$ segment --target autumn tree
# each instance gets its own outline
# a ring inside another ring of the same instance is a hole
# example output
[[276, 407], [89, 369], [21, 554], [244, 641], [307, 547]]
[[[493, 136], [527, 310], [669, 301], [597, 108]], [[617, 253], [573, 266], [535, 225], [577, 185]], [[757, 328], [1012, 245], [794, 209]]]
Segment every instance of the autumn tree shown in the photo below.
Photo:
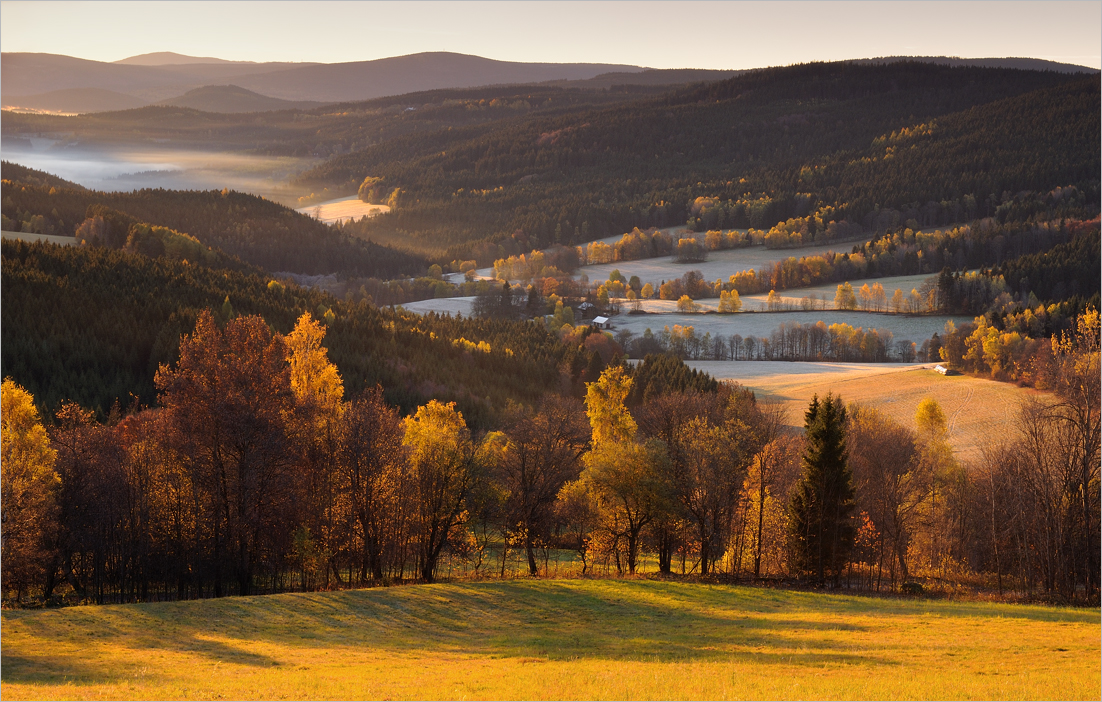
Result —
[[558, 494], [554, 506], [555, 515], [562, 534], [564, 532], [570, 543], [582, 562], [582, 574], [586, 573], [589, 566], [590, 545], [593, 532], [598, 526], [600, 517], [594, 496], [586, 481], [580, 478], [564, 485]]
[[[912, 535], [919, 526], [920, 510], [931, 489], [929, 465], [921, 459], [915, 434], [877, 410], [855, 405], [849, 413], [847, 440], [858, 502], [872, 520], [880, 535], [878, 564], [882, 569], [885, 547], [893, 564], [898, 564], [903, 583], [909, 580], [908, 553]], [[935, 409], [920, 405], [919, 416], [936, 416]]]
[[[707, 395], [695, 392], [668, 392], [663, 394], [653, 394], [637, 412], [641, 429], [646, 436], [661, 441], [667, 457], [666, 465], [670, 470], [672, 480], [685, 471], [689, 455], [689, 447], [694, 438], [687, 427], [699, 417], [713, 424], [721, 413], [719, 404], [714, 393]], [[657, 515], [650, 529], [658, 559], [659, 571], [665, 573], [671, 572], [673, 553], [680, 543], [681, 532], [685, 531], [683, 514], [676, 510], [671, 510]]]
[[418, 565], [421, 578], [428, 583], [434, 580], [440, 555], [454, 529], [462, 525], [465, 519], [464, 504], [479, 475], [481, 457], [462, 416], [453, 403], [444, 404], [432, 399], [428, 404], [420, 407], [414, 415], [404, 420], [405, 436], [402, 443], [408, 447], [410, 466], [410, 487], [413, 501], [412, 514], [413, 528], [418, 541]]
[[1060, 457], [1066, 477], [1068, 501], [1075, 504], [1075, 516], [1071, 520], [1069, 543], [1075, 565], [1068, 569], [1074, 578], [1081, 581], [1088, 596], [1099, 592], [1100, 508], [1100, 453], [1102, 449], [1102, 428], [1100, 375], [1100, 316], [1097, 310], [1089, 309], [1076, 320], [1075, 329], [1052, 339], [1052, 360], [1048, 373], [1048, 381], [1059, 399], [1045, 411], [1053, 429], [1062, 437]]
[[52, 449], [31, 395], [8, 377], [0, 386], [0, 447], [0, 471], [2, 490], [2, 515], [0, 533], [2, 540], [3, 592], [14, 592], [16, 601], [21, 600], [24, 593], [31, 585], [42, 582], [52, 558], [50, 550], [56, 515], [55, 495], [59, 480], [54, 470], [56, 451]]
[[403, 444], [404, 428], [397, 410], [384, 402], [382, 387], [376, 386], [357, 397], [347, 406], [342, 417], [343, 430], [338, 454], [339, 490], [348, 496], [351, 518], [358, 529], [361, 547], [360, 560], [360, 580], [365, 580], [369, 575], [378, 581], [384, 577], [384, 568], [387, 551], [396, 551], [406, 516], [402, 494], [408, 483], [406, 455], [407, 447]]
[[632, 388], [632, 380], [622, 367], [614, 366], [605, 370], [596, 381], [587, 384], [586, 401], [586, 410], [592, 429], [592, 441], [595, 446], [605, 443], [629, 442], [635, 439], [637, 424], [624, 404]]
[[339, 571], [332, 559], [340, 539], [336, 533], [341, 520], [337, 512], [337, 461], [341, 419], [345, 408], [342, 402], [344, 390], [341, 377], [336, 366], [328, 360], [324, 342], [325, 328], [305, 311], [285, 340], [291, 390], [294, 398], [294, 410], [287, 414], [288, 433], [294, 441], [302, 462], [302, 470], [297, 472], [303, 503], [302, 527], [309, 530], [323, 565], [326, 582], [330, 572], [340, 581]]
[[506, 494], [505, 502], [506, 528], [518, 530], [522, 534], [530, 575], [538, 575], [534, 549], [537, 540], [544, 542], [549, 538], [554, 501], [565, 483], [577, 479], [581, 469], [581, 458], [588, 445], [590, 432], [578, 402], [549, 395], [543, 399], [538, 410], [515, 408], [506, 423], [505, 432], [507, 439], [496, 469], [497, 478]]
[[846, 282], [837, 286], [836, 294], [834, 299], [835, 307], [840, 310], [852, 310], [857, 308], [857, 299], [850, 282]]
[[270, 548], [276, 525], [282, 522], [290, 497], [289, 450], [284, 421], [293, 403], [284, 341], [258, 316], [236, 317], [220, 330], [209, 310], [199, 314], [194, 332], [180, 340], [180, 359], [175, 369], [163, 364], [156, 375], [161, 403], [184, 438], [187, 452], [198, 468], [198, 477], [213, 501], [211, 525], [214, 555], [216, 597], [222, 594], [220, 564], [228, 560], [240, 594], [250, 594], [257, 567]]
[[755, 434], [754, 441], [755, 450], [750, 470], [753, 474], [757, 489], [756, 520], [754, 535], [754, 578], [760, 578], [763, 548], [764, 523], [767, 499], [776, 489], [779, 475], [789, 461], [791, 443], [784, 441], [781, 432], [785, 417], [784, 407], [779, 403], [758, 404], [753, 419], [752, 429]]
[[622, 573], [624, 569], [633, 574], [636, 569], [640, 544], [640, 534], [658, 515], [670, 509], [670, 487], [666, 478], [669, 474], [665, 452], [661, 442], [651, 440], [644, 442], [603, 443], [598, 445], [584, 457], [585, 468], [582, 478], [595, 503], [600, 527], [612, 540], [611, 554], [615, 560], [618, 572]]
[[912, 530], [912, 546], [909, 550], [914, 553], [915, 566], [921, 565], [944, 576], [947, 569], [964, 565], [971, 497], [969, 476], [963, 465], [955, 458], [947, 440], [949, 428], [943, 410], [934, 398], [923, 398], [916, 410], [915, 423], [918, 430], [915, 439], [919, 475], [928, 482], [928, 497], [917, 506], [920, 529]]
[[803, 473], [794, 491], [789, 507], [789, 538], [790, 562], [796, 573], [813, 576], [820, 584], [830, 578], [836, 585], [840, 574], [848, 560], [854, 539], [854, 529], [851, 517], [854, 506], [854, 490], [846, 453], [846, 410], [840, 398], [829, 394], [821, 401], [815, 395], [805, 415], [806, 447], [803, 462]]
[[585, 469], [582, 476], [596, 504], [603, 530], [612, 538], [618, 571], [622, 571], [625, 564], [620, 560], [621, 544], [625, 553], [627, 570], [634, 574], [642, 530], [667, 508], [668, 491], [665, 449], [658, 441], [637, 441], [637, 425], [624, 403], [631, 391], [632, 379], [625, 374], [623, 368], [616, 366], [605, 370], [598, 380], [587, 384], [586, 408], [593, 434], [593, 447], [584, 459]]

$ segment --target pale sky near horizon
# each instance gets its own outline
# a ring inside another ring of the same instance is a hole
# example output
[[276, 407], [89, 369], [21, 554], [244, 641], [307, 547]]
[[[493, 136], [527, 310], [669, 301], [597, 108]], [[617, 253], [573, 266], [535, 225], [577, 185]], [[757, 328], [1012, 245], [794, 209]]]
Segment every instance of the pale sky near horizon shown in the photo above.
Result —
[[737, 0], [495, 1], [309, 2], [258, 0], [231, 2], [4, 0], [0, 0], [0, 49], [5, 52], [45, 52], [108, 62], [156, 50], [249, 61], [311, 61], [329, 63], [368, 60], [427, 51], [450, 51], [509, 61], [618, 63], [658, 68], [747, 68], [815, 61], [900, 55], [984, 57], [1031, 57], [1102, 69], [1102, 1], [1037, 2], [1029, 0], [948, 1], [749, 1]]

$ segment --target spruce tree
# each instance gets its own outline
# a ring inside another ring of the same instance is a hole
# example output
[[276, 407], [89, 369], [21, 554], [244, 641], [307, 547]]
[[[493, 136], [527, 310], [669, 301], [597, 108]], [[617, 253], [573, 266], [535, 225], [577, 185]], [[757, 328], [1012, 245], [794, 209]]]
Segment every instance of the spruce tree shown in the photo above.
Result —
[[851, 516], [854, 508], [854, 491], [851, 471], [847, 462], [845, 435], [846, 413], [842, 400], [829, 394], [821, 401], [814, 397], [805, 416], [807, 446], [803, 459], [803, 472], [789, 506], [788, 524], [790, 560], [793, 570], [801, 576], [812, 576], [821, 585], [828, 577], [836, 586], [840, 574], [848, 560], [854, 541], [854, 529]]

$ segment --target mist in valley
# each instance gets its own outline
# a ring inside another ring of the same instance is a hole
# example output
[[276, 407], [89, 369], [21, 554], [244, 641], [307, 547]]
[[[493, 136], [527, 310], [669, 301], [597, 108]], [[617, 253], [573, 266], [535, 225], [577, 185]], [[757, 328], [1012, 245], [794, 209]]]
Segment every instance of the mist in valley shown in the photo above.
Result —
[[245, 154], [149, 147], [121, 146], [117, 148], [93, 147], [40, 138], [4, 138], [2, 144], [3, 159], [52, 174], [90, 189], [102, 191], [132, 191], [147, 188], [160, 188], [180, 190], [219, 190], [227, 188], [264, 197], [291, 206], [299, 206], [297, 199], [302, 193], [286, 184], [292, 177], [318, 163], [314, 158], [258, 156]]

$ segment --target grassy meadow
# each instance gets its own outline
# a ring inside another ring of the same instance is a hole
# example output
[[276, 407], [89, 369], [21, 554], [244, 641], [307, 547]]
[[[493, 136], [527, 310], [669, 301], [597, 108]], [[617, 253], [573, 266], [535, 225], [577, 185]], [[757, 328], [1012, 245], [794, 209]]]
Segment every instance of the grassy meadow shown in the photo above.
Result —
[[903, 426], [915, 428], [914, 418], [919, 403], [926, 397], [933, 397], [940, 404], [948, 422], [948, 442], [960, 459], [979, 461], [983, 448], [995, 438], [1004, 438], [1014, 425], [1019, 407], [1027, 397], [1044, 393], [1012, 384], [964, 375], [942, 376], [931, 369], [933, 365], [812, 363], [790, 362], [726, 362], [688, 361], [688, 365], [709, 373], [718, 379], [732, 379], [756, 391], [763, 399], [785, 403], [788, 410], [788, 423], [795, 427], [803, 427], [803, 415], [813, 395], [823, 396], [829, 392], [840, 395], [846, 403], [855, 402], [878, 409]]
[[437, 584], [339, 592], [164, 603], [3, 612], [2, 691], [3, 699], [284, 699], [288, 698], [593, 699], [1086, 699], [1099, 697], [1099, 610], [925, 600], [887, 599], [646, 580], [515, 580]]
[[321, 221], [328, 224], [354, 219], [358, 219], [363, 216], [373, 216], [384, 213], [389, 212], [390, 207], [386, 205], [365, 203], [356, 196], [350, 196], [318, 203], [310, 206], [298, 208], [297, 212], [310, 216], [314, 216]]

